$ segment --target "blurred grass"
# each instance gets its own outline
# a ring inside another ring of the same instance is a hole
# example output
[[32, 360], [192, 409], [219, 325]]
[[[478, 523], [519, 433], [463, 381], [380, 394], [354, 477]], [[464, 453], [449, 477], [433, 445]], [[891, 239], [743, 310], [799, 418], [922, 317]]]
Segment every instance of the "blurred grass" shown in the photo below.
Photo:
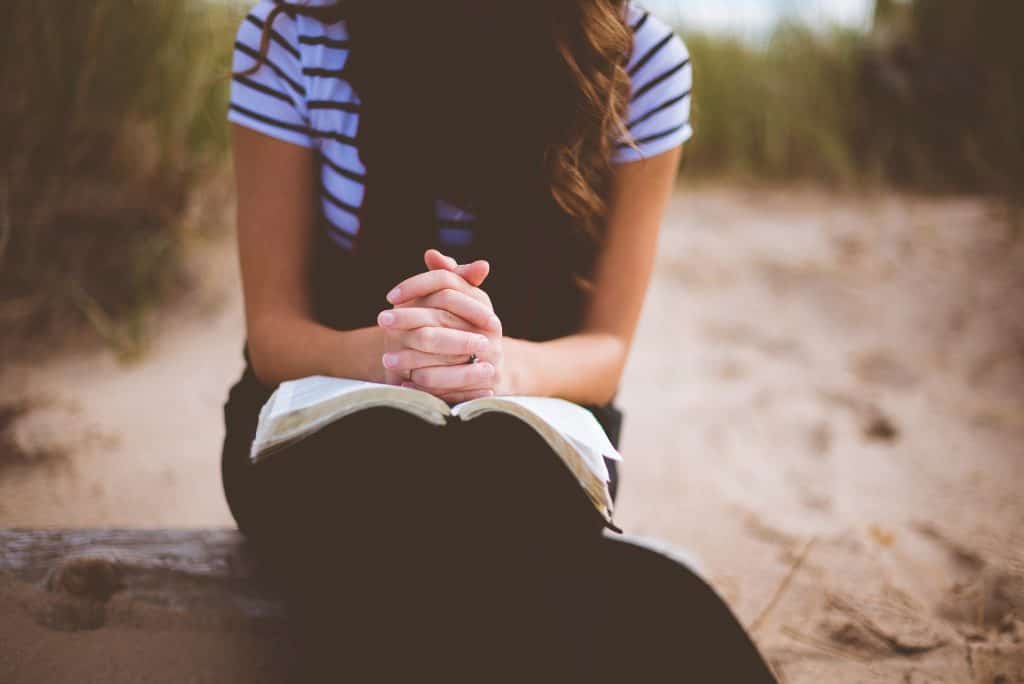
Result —
[[240, 16], [239, 9], [217, 3], [140, 0], [8, 0], [0, 5], [0, 21], [5, 35], [0, 48], [0, 214], [0, 343], [54, 336], [79, 328], [84, 321], [122, 352], [136, 351], [142, 342], [144, 313], [182, 279], [183, 213], [202, 182], [223, 167], [229, 141], [223, 114], [226, 106], [232, 35]]
[[[145, 313], [183, 282], [183, 245], [188, 232], [184, 214], [226, 168], [229, 128], [225, 121], [233, 33], [248, 3], [193, 0], [8, 0], [0, 5], [0, 47], [0, 303], [0, 352], [12, 341], [57, 337], [85, 324], [124, 353], [137, 351], [144, 339]], [[783, 24], [764, 46], [682, 31], [693, 54], [695, 68], [694, 117], [696, 135], [684, 158], [688, 177], [741, 179], [757, 182], [813, 182], [839, 188], [890, 186], [930, 192], [966, 192], [999, 195], [1020, 208], [1024, 191], [1024, 53], [1015, 34], [1024, 23], [1024, 3], [1014, 0], [965, 3], [959, 0], [878, 0], [875, 30], [868, 34], [841, 30], [824, 32]]]
[[863, 46], [862, 35], [841, 32], [819, 35], [793, 24], [780, 27], [765, 47], [755, 47], [736, 38], [684, 33], [695, 67], [693, 115], [696, 134], [687, 153], [686, 172], [700, 176], [724, 176], [755, 180], [783, 181], [813, 178], [832, 183], [853, 182], [862, 171], [849, 142], [855, 132], [860, 105], [856, 74]]
[[696, 134], [686, 156], [685, 172], [692, 177], [736, 177], [761, 182], [808, 180], [835, 186], [890, 186], [928, 192], [993, 194], [1019, 207], [1024, 199], [1024, 53], [1016, 36], [1024, 22], [1024, 4], [1016, 0], [989, 0], [983, 3], [965, 3], [960, 0], [918, 0], [912, 3], [878, 0], [875, 26], [871, 34], [837, 29], [818, 33], [795, 25], [781, 25], [763, 47], [727, 38], [682, 32], [691, 50], [695, 67], [694, 122]]

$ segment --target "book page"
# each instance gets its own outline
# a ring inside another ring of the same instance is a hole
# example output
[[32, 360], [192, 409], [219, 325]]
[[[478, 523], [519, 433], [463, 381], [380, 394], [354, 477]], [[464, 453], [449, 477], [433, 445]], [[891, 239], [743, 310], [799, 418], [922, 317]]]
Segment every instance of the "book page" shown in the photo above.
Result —
[[[574, 403], [557, 398], [522, 396], [502, 396], [489, 400], [475, 400], [481, 402], [488, 401], [509, 402], [520, 406], [535, 414], [579, 446], [586, 447], [587, 451], [621, 462], [621, 456], [612, 444], [595, 416], [588, 410]], [[451, 412], [457, 416], [464, 407], [469, 408], [473, 401], [455, 406]]]
[[446, 424], [449, 408], [444, 401], [422, 391], [383, 384], [321, 375], [281, 383], [261, 409], [256, 432], [250, 451], [251, 462], [257, 462], [269, 455], [305, 438], [350, 413], [376, 407], [389, 407], [412, 414], [429, 423], [441, 426]]
[[377, 386], [379, 384], [356, 380], [323, 376], [311, 376], [282, 383], [275, 392], [275, 397], [270, 413], [271, 418], [307, 408], [364, 388]]

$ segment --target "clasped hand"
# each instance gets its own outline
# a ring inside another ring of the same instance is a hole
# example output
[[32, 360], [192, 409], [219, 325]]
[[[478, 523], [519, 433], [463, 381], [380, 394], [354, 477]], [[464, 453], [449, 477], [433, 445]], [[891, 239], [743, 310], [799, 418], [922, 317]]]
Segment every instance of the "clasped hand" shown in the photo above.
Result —
[[[428, 250], [424, 258], [428, 270], [400, 282], [386, 297], [394, 308], [381, 312], [377, 322], [385, 332], [385, 352], [382, 359], [387, 383], [419, 389], [431, 393], [451, 404], [505, 393], [501, 322], [495, 313], [490, 298], [480, 287], [489, 273], [489, 265], [484, 260], [461, 266], [436, 250]], [[474, 354], [478, 361], [470, 363]]]

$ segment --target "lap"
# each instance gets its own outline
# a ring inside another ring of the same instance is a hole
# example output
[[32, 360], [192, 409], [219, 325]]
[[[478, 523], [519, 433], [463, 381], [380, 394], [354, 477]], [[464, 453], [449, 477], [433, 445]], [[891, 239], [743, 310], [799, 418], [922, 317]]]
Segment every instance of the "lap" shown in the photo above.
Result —
[[533, 429], [508, 415], [486, 414], [466, 423], [454, 422], [445, 427], [434, 426], [394, 408], [376, 407], [348, 415], [301, 442], [252, 466], [244, 440], [225, 440], [224, 467], [225, 489], [241, 529], [252, 537], [269, 532], [291, 537], [303, 530], [316, 535], [318, 528], [343, 525], [353, 533], [416, 540], [425, 536], [436, 539], [446, 536], [472, 538], [477, 544], [513, 542], [514, 535], [598, 533], [601, 520], [567, 468]]
[[[249, 448], [255, 433], [259, 412], [272, 390], [259, 382], [249, 364], [223, 407], [226, 431], [222, 456], [222, 477], [227, 500], [240, 529], [247, 534], [274, 524], [266, 509], [268, 499], [298, 497], [303, 504], [310, 497], [297, 495], [325, 486], [354, 499], [379, 493], [364, 504], [369, 511], [396, 497], [388, 492], [405, 489], [414, 475], [421, 486], [410, 499], [410, 505], [420, 503], [416, 493], [432, 491], [439, 495], [421, 509], [427, 516], [446, 494], [468, 495], [490, 492], [481, 504], [494, 503], [501, 499], [497, 488], [519, 480], [520, 507], [549, 485], [564, 493], [560, 500], [575, 503], [583, 494], [574, 486], [566, 487], [567, 472], [540, 437], [531, 428], [510, 417], [490, 414], [464, 424], [456, 423], [440, 429], [395, 409], [373, 409], [348, 416], [309, 440], [254, 467], [249, 462]], [[618, 441], [622, 415], [611, 405], [592, 409], [614, 443]], [[616, 494], [617, 474], [614, 461], [608, 461], [613, 500]], [[392, 511], [404, 498], [386, 507]]]
[[[329, 661], [341, 657], [348, 673], [412, 666], [412, 673], [450, 672], [449, 680], [502, 681], [502, 673], [518, 681], [563, 675], [567, 681], [672, 681], [684, 675], [699, 681], [772, 682], [759, 655], [725, 604], [691, 571], [663, 556], [600, 537], [594, 511], [568, 471], [532, 429], [509, 416], [489, 415], [439, 428], [392, 408], [374, 408], [348, 416], [299, 444], [255, 466], [248, 464], [249, 428], [237, 414], [258, 409], [262, 402], [252, 395], [225, 408], [229, 426], [224, 453], [225, 490], [240, 526], [281, 570], [306, 618], [308, 645]], [[493, 672], [495, 662], [506, 662], [506, 672]], [[740, 678], [717, 676], [727, 671]]]

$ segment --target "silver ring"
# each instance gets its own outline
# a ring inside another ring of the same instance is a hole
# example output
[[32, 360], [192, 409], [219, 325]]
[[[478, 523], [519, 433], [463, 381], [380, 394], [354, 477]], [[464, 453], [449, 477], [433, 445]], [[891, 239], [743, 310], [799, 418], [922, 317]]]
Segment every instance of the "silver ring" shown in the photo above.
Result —
[[472, 353], [469, 358], [469, 359], [466, 364], [475, 364], [479, 362], [479, 360], [478, 356], [474, 353]]

